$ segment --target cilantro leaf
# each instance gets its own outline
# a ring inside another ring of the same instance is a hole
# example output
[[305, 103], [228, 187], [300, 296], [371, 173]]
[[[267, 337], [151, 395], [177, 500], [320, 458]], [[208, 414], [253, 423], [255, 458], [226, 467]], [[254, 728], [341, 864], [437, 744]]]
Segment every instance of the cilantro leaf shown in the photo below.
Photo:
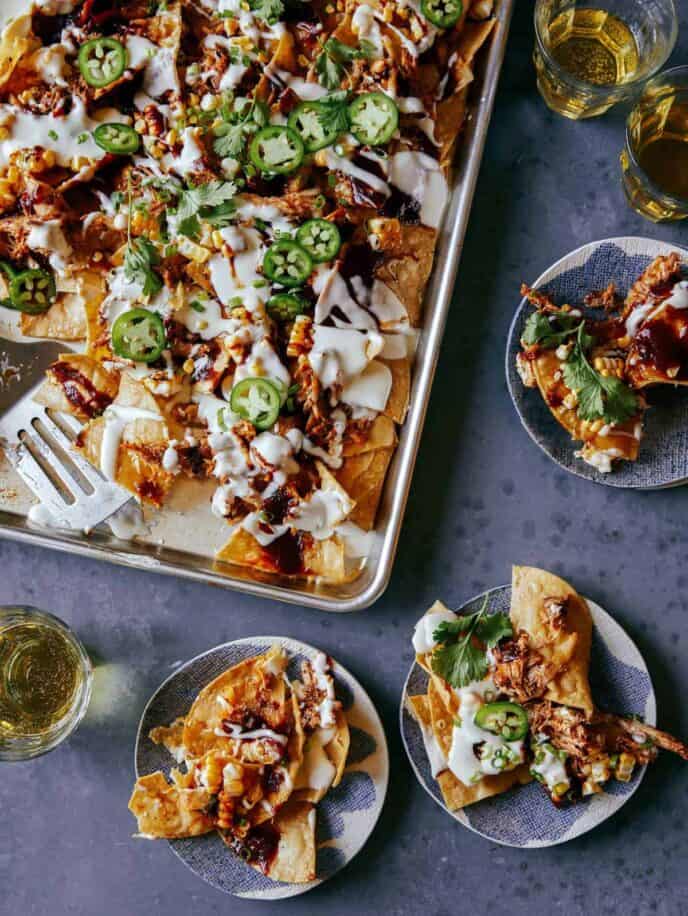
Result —
[[324, 133], [328, 134], [336, 132], [341, 133], [347, 130], [349, 125], [348, 118], [348, 107], [347, 103], [348, 95], [348, 91], [337, 91], [329, 94], [319, 99], [319, 106], [317, 116]]
[[255, 16], [271, 26], [279, 22], [284, 12], [284, 5], [282, 0], [250, 0], [249, 4], [251, 9]]
[[201, 185], [185, 189], [180, 192], [177, 213], [180, 219], [184, 220], [195, 215], [203, 216], [203, 212], [225, 204], [231, 200], [236, 193], [236, 187], [232, 182], [213, 180]]
[[432, 670], [454, 687], [460, 688], [474, 681], [480, 681], [486, 676], [488, 667], [485, 653], [471, 642], [468, 637], [459, 642], [444, 646], [434, 651], [432, 658]]
[[217, 155], [223, 158], [241, 159], [245, 153], [247, 145], [246, 141], [248, 136], [267, 124], [269, 119], [269, 112], [263, 103], [256, 100], [250, 101], [246, 100], [233, 109], [228, 105], [222, 106], [220, 113], [223, 122], [214, 129], [215, 138], [213, 148]]
[[344, 65], [358, 59], [372, 59], [376, 53], [375, 47], [370, 41], [362, 40], [357, 48], [347, 45], [335, 38], [329, 38], [325, 43], [322, 51], [316, 61], [316, 72], [320, 83], [326, 88], [331, 90], [338, 89], [345, 74], [345, 69]]
[[142, 287], [143, 296], [154, 296], [163, 286], [162, 280], [154, 268], [160, 261], [160, 257], [153, 243], [148, 238], [140, 237], [128, 241], [125, 251], [123, 264], [125, 277], [128, 282], [138, 282]]
[[[521, 340], [524, 345], [529, 346], [539, 344], [543, 347], [549, 349], [557, 346], [568, 337], [577, 331], [582, 322], [580, 316], [574, 316], [564, 313], [553, 313], [549, 314], [539, 311], [535, 311], [528, 317]], [[555, 324], [550, 318], [555, 318]]]
[[486, 615], [488, 598], [486, 597], [481, 609], [474, 614], [461, 616], [453, 621], [443, 621], [434, 631], [433, 638], [438, 645], [433, 653], [431, 662], [432, 670], [454, 687], [461, 687], [486, 676], [488, 668], [486, 653], [475, 641], [481, 642], [491, 649], [503, 638], [511, 636], [513, 631], [508, 615], [501, 613]]
[[583, 333], [582, 324], [578, 331], [576, 343], [563, 367], [563, 376], [565, 384], [578, 395], [577, 413], [582, 420], [592, 421], [602, 418], [606, 423], [618, 424], [630, 419], [638, 410], [638, 398], [622, 380], [612, 376], [604, 377], [590, 365], [584, 351], [591, 345], [591, 338]]
[[485, 643], [488, 648], [494, 648], [502, 638], [509, 638], [513, 636], [513, 631], [510, 619], [508, 615], [503, 613], [496, 613], [484, 616], [478, 623], [476, 627], [476, 634], [479, 640]]

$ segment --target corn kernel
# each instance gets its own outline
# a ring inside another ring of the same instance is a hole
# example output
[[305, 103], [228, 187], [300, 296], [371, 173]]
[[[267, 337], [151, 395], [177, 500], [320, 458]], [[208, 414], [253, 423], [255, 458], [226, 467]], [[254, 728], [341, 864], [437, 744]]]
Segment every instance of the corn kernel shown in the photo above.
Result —
[[48, 168], [52, 168], [56, 162], [56, 153], [52, 150], [48, 149], [43, 152], [43, 162]]
[[176, 143], [178, 138], [178, 134], [175, 129], [171, 129], [167, 134], [165, 140], [168, 145], [172, 146]]
[[190, 357], [183, 363], [182, 368], [185, 373], [189, 375], [193, 374], [195, 367], [194, 361]]
[[0, 140], [4, 140], [8, 139], [9, 135], [9, 130], [5, 127], [0, 127]]
[[219, 230], [214, 230], [211, 235], [212, 244], [219, 249], [223, 248], [224, 240]]

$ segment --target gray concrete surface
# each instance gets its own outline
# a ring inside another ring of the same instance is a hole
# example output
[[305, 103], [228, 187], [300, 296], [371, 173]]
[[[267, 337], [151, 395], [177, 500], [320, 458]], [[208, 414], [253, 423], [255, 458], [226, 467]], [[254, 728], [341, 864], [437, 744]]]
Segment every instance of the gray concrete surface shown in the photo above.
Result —
[[[514, 916], [525, 914], [658, 914], [672, 916], [688, 913], [688, 770], [675, 759], [662, 758], [621, 813], [582, 839], [547, 850], [529, 852], [497, 847], [454, 824], [416, 785], [401, 747], [397, 726], [399, 692], [411, 659], [409, 636], [412, 623], [436, 596], [454, 604], [489, 586], [508, 581], [511, 562], [539, 564], [561, 574], [619, 618], [645, 654], [655, 683], [662, 725], [688, 736], [688, 671], [683, 661], [688, 637], [687, 490], [649, 494], [617, 492], [571, 477], [546, 460], [520, 427], [504, 386], [502, 362], [507, 328], [518, 299], [519, 281], [533, 279], [552, 261], [585, 241], [631, 233], [688, 243], [688, 226], [656, 227], [633, 214], [625, 204], [619, 182], [618, 154], [622, 141], [622, 111], [589, 123], [571, 123], [548, 113], [536, 93], [531, 62], [531, 3], [519, 2], [445, 341], [391, 588], [373, 609], [354, 616], [336, 617], [0, 541], [0, 603], [31, 603], [52, 610], [71, 623], [102, 661], [97, 705], [71, 742], [39, 761], [0, 767], [0, 913], [10, 916], [119, 916], [235, 914], [343, 914]], [[203, 884], [179, 863], [165, 844], [131, 840], [133, 822], [125, 806], [132, 784], [134, 731], [147, 696], [178, 662], [222, 641], [257, 633], [283, 633], [318, 644], [334, 654], [365, 684], [383, 716], [391, 748], [392, 778], [386, 806], [376, 831], [360, 856], [336, 878], [306, 896], [275, 904], [242, 903]], [[685, 30], [672, 63], [686, 62], [688, 42]]]

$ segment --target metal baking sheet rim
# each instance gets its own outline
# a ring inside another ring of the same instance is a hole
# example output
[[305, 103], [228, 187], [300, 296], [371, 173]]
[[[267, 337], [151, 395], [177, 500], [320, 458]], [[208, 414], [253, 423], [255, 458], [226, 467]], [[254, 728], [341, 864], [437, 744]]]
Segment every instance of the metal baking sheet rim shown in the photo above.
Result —
[[177, 576], [279, 601], [335, 612], [348, 612], [367, 608], [383, 594], [390, 579], [431, 390], [478, 175], [505, 52], [514, 0], [500, 0], [497, 9], [498, 24], [492, 37], [488, 55], [480, 63], [480, 74], [473, 85], [469, 118], [454, 175], [454, 186], [448, 211], [444, 219], [431, 283], [426, 295], [425, 320], [415, 366], [408, 416], [400, 432], [399, 444], [386, 480], [376, 530], [376, 547], [357, 579], [343, 587], [317, 583], [301, 586], [279, 585], [216, 571], [216, 562], [187, 555], [175, 561], [168, 556], [177, 552], [142, 543], [139, 551], [113, 545], [111, 538], [81, 535], [58, 532], [47, 534], [30, 527], [22, 516], [0, 510], [0, 537], [106, 561], [131, 568]]

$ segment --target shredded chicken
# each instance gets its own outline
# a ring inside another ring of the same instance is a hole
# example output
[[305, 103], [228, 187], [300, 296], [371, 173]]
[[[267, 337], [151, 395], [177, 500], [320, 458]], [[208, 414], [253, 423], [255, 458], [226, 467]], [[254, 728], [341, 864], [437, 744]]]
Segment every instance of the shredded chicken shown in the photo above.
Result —
[[679, 279], [681, 274], [681, 265], [680, 256], [676, 251], [664, 256], [659, 256], [649, 265], [630, 289], [625, 301], [625, 316], [637, 306], [646, 302], [650, 296], [655, 295], [657, 291]]
[[520, 704], [543, 696], [551, 679], [560, 666], [553, 663], [545, 663], [541, 655], [530, 646], [527, 632], [522, 630], [518, 634], [516, 638], [502, 643], [493, 650], [495, 664], [493, 679], [498, 688]]

